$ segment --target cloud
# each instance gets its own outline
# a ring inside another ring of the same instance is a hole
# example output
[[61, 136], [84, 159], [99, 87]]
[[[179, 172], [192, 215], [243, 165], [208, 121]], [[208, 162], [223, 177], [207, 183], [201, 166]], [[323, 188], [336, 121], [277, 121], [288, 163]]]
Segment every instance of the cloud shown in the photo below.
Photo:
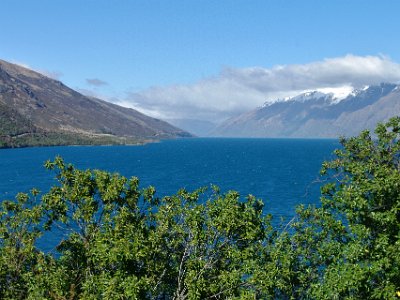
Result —
[[226, 68], [217, 75], [189, 85], [179, 85], [160, 87], [152, 87], [139, 92], [130, 92], [124, 100], [119, 103], [139, 110], [152, 116], [167, 119], [194, 119], [218, 122], [239, 113], [256, 108], [266, 102], [274, 101], [279, 98], [295, 95], [305, 90], [350, 86], [357, 88], [367, 85], [377, 84], [383, 82], [400, 82], [400, 65], [385, 56], [363, 56], [347, 55], [342, 57], [330, 58], [306, 64], [284, 65], [275, 66], [271, 68], [254, 67], [238, 69], [234, 68]]
[[53, 79], [58, 80], [63, 76], [63, 73], [59, 71], [52, 71], [41, 69], [32, 68], [30, 65], [19, 61], [13, 60], [11, 60], [11, 62], [24, 68], [29, 69], [33, 71], [37, 72], [43, 75]]
[[60, 79], [64, 74], [61, 72], [57, 71], [53, 71], [41, 70], [42, 71], [37, 71], [40, 73], [48, 77], [56, 80], [60, 80]]
[[77, 87], [73, 88], [78, 92], [84, 95], [89, 97], [93, 97], [102, 99], [104, 98], [101, 98], [97, 92], [87, 89]]
[[12, 63], [27, 69], [33, 70], [30, 65], [19, 61], [13, 60], [11, 60], [11, 64]]
[[108, 85], [108, 83], [102, 80], [95, 78], [91, 79], [86, 79], [86, 83], [92, 86], [95, 86], [96, 87]]

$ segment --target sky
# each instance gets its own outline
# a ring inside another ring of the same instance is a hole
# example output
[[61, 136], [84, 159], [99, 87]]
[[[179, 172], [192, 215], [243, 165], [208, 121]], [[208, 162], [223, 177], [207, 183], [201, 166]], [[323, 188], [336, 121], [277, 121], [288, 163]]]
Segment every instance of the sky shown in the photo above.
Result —
[[0, 34], [0, 59], [20, 64], [50, 76], [83, 93], [132, 108], [177, 124], [185, 124], [184, 120], [218, 123], [230, 117], [255, 108], [266, 102], [293, 95], [305, 90], [347, 86], [358, 87], [383, 82], [400, 82], [400, 41], [398, 37], [400, 26], [400, 0], [337, 0], [333, 1], [311, 0], [262, 0], [217, 0], [130, 0], [1, 0]]

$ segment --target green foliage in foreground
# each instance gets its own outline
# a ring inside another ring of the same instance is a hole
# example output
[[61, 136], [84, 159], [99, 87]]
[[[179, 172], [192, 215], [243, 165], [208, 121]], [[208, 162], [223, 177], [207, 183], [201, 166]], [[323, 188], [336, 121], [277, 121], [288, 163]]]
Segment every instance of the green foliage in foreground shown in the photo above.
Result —
[[[342, 140], [343, 148], [336, 151], [336, 159], [323, 164], [322, 173], [327, 181], [321, 192], [321, 204], [317, 207], [298, 207], [296, 217], [282, 229], [271, 228], [271, 217], [263, 214], [263, 203], [251, 196], [242, 200], [236, 192], [220, 193], [216, 187], [189, 192], [182, 190], [175, 195], [158, 199], [153, 188], [140, 189], [138, 178], [128, 178], [98, 170], [79, 170], [67, 164], [59, 157], [45, 166], [56, 173], [58, 183], [47, 193], [40, 197], [36, 189], [29, 194], [18, 194], [16, 201], [3, 201], [0, 213], [0, 298], [5, 299], [397, 299], [400, 295], [400, 117], [376, 128], [377, 140], [373, 140], [367, 131], [356, 137]], [[54, 253], [43, 253], [34, 246], [37, 239], [50, 229], [57, 229], [62, 239]]]

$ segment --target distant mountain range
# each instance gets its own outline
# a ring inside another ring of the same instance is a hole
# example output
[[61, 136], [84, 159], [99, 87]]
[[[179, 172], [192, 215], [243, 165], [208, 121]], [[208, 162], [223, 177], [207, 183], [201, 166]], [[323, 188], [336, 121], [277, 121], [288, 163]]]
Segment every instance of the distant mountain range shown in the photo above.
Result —
[[364, 129], [374, 129], [377, 123], [388, 120], [392, 116], [400, 115], [400, 86], [395, 84], [383, 83], [382, 84], [351, 91], [347, 94], [338, 96], [333, 93], [326, 93], [319, 91], [309, 91], [294, 97], [278, 100], [272, 103], [266, 103], [264, 106], [230, 119], [211, 131], [210, 136], [235, 137], [282, 137], [305, 138], [335, 138], [342, 135], [347, 136], [355, 135]]
[[81, 144], [115, 144], [140, 143], [145, 141], [179, 137], [188, 137], [190, 134], [163, 121], [149, 117], [135, 110], [123, 107], [95, 98], [85, 96], [57, 81], [32, 70], [0, 60], [0, 147], [6, 147]]
[[[179, 137], [189, 137], [191, 134], [168, 123], [145, 115], [135, 110], [123, 107], [95, 98], [86, 96], [66, 86], [62, 82], [52, 79], [32, 70], [0, 60], [0, 147], [10, 147], [86, 144], [127, 144]], [[211, 123], [199, 120], [183, 120], [175, 123], [182, 127], [193, 128], [203, 136], [209, 130], [209, 136], [230, 137], [282, 137], [305, 138], [336, 138], [341, 135], [350, 136], [358, 134], [363, 129], [374, 129], [377, 123], [388, 120], [392, 116], [400, 115], [400, 85], [384, 83], [353, 90], [349, 89], [338, 94], [326, 90], [308, 91], [294, 97], [279, 99], [230, 119], [211, 130]]]

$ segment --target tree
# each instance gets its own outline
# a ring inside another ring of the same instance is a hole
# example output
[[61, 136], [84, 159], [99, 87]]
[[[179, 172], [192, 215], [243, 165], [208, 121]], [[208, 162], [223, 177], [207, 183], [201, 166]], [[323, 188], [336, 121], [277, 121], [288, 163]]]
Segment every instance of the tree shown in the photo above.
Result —
[[[241, 200], [239, 194], [233, 191], [222, 196], [215, 186], [211, 192], [203, 189], [194, 192], [180, 191], [175, 195], [159, 199], [155, 197], [155, 189], [151, 187], [140, 191], [138, 178], [128, 179], [119, 175], [96, 170], [78, 170], [58, 157], [55, 161], [46, 163], [46, 168], [56, 171], [58, 183], [42, 196], [40, 203], [25, 205], [30, 199], [28, 195], [20, 196], [16, 203], [5, 202], [1, 228], [18, 227], [15, 231], [24, 232], [23, 240], [17, 245], [8, 233], [1, 236], [3, 242], [2, 255], [5, 261], [18, 249], [27, 249], [21, 256], [25, 263], [14, 277], [10, 277], [15, 271], [8, 265], [2, 268], [3, 288], [16, 281], [24, 292], [4, 290], [3, 297], [17, 298], [90, 299], [104, 298], [109, 299], [200, 299], [244, 297], [255, 293], [252, 283], [253, 270], [259, 266], [257, 258], [262, 251], [267, 237], [273, 233], [268, 217], [263, 217], [263, 203], [251, 196]], [[44, 231], [56, 228], [63, 237], [57, 248], [58, 254], [54, 256], [44, 254], [34, 247], [35, 241]]]
[[[31, 194], [19, 194], [15, 201], [3, 201], [0, 213], [0, 299], [255, 299], [394, 299], [400, 296], [400, 118], [393, 118], [388, 123], [378, 125], [375, 138], [366, 130], [357, 137], [341, 140], [342, 148], [336, 151], [334, 160], [324, 163], [321, 172], [328, 182], [321, 188], [321, 203], [317, 206], [299, 206], [295, 217], [281, 230], [271, 228], [271, 216], [264, 214], [263, 203], [252, 196], [242, 199], [234, 190], [222, 195], [217, 187], [192, 191], [181, 190], [175, 195], [157, 199], [153, 186], [141, 190], [138, 178], [128, 179], [119, 175], [97, 170], [80, 170], [58, 158], [46, 163], [46, 167], [56, 173], [57, 183], [40, 198], [38, 190], [32, 190]], [[60, 240], [55, 253], [44, 253], [36, 247], [37, 240], [50, 230], [57, 230]]]
[[[10, 201], [3, 201], [0, 213], [0, 298], [22, 299], [28, 296], [27, 286], [29, 285], [30, 275], [36, 271], [40, 261], [44, 258], [42, 254], [37, 251], [34, 244], [37, 238], [41, 236], [40, 225], [42, 214], [41, 206], [32, 206], [32, 202], [29, 195], [20, 193], [17, 196], [16, 202]], [[31, 197], [36, 197], [38, 192], [33, 189]]]
[[330, 180], [321, 190], [321, 207], [298, 207], [298, 220], [291, 226], [294, 231], [287, 244], [291, 263], [290, 278], [293, 288], [291, 294], [301, 298], [324, 299], [393, 299], [399, 296], [400, 284], [400, 118], [393, 118], [387, 123], [377, 125], [375, 138], [367, 131], [362, 132], [359, 136], [341, 140], [342, 148], [335, 151], [336, 159], [323, 164], [321, 172]]

